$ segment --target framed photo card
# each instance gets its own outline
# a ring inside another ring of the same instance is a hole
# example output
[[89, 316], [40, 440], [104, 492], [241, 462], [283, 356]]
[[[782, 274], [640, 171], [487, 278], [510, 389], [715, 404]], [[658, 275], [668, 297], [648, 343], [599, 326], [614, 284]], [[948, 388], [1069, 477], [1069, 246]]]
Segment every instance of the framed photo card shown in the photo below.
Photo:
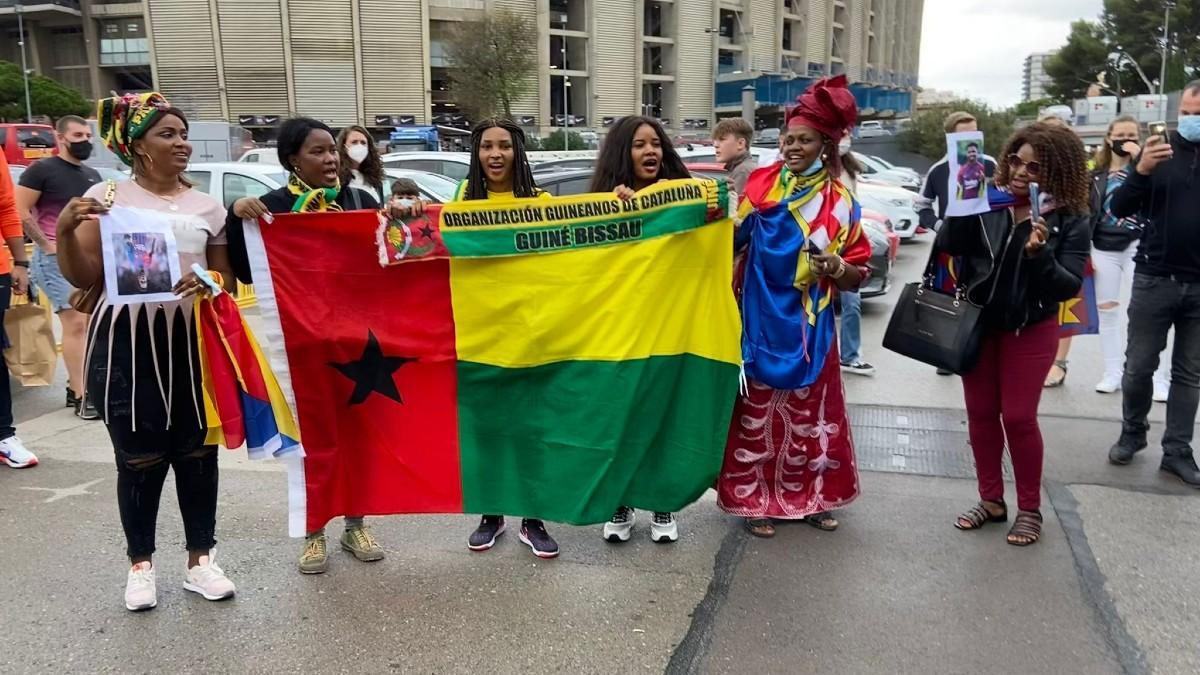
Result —
[[990, 210], [987, 189], [987, 172], [984, 160], [984, 140], [983, 133], [979, 131], [951, 133], [946, 136], [949, 168], [948, 202], [946, 212], [946, 216], [967, 216], [986, 212]]
[[150, 210], [115, 207], [100, 217], [100, 226], [107, 300], [112, 305], [139, 303], [172, 302], [180, 299], [172, 290], [181, 277], [176, 239], [169, 220], [165, 214]]

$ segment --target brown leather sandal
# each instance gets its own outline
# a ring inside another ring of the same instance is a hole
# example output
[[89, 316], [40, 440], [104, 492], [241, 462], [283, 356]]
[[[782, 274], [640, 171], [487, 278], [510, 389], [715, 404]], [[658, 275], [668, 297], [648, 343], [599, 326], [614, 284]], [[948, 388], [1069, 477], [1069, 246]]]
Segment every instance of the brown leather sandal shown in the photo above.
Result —
[[762, 538], [770, 538], [775, 536], [776, 532], [775, 526], [771, 520], [767, 518], [749, 518], [745, 520], [745, 526], [748, 532], [754, 536]]
[[839, 523], [837, 519], [833, 517], [832, 513], [828, 511], [817, 513], [804, 517], [804, 522], [822, 531], [834, 531], [839, 527]]
[[[976, 530], [988, 524], [1006, 522], [1008, 517], [1007, 508], [1003, 501], [997, 502], [990, 502], [980, 501], [968, 511], [958, 516], [955, 522], [955, 528], [965, 531]], [[995, 514], [987, 509], [987, 504], [999, 505], [1002, 510], [1000, 514]]]
[[1014, 520], [1014, 523], [1007, 536], [1007, 543], [1016, 546], [1028, 546], [1039, 542], [1042, 530], [1043, 518], [1040, 511], [1020, 511]]

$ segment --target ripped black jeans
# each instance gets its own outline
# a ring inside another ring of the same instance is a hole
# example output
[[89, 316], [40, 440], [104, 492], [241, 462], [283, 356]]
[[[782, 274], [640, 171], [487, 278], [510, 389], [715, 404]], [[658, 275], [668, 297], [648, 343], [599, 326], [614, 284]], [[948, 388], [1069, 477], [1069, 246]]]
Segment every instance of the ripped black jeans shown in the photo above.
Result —
[[108, 429], [116, 451], [118, 503], [129, 558], [148, 557], [154, 553], [157, 517], [161, 495], [169, 468], [173, 470], [179, 507], [182, 515], [187, 551], [205, 551], [214, 547], [218, 485], [217, 446], [202, 446], [204, 432], [156, 431], [133, 431], [126, 424], [112, 424]]
[[185, 321], [189, 309], [129, 306], [114, 310], [106, 306], [98, 311], [89, 327], [87, 392], [104, 418], [113, 445], [118, 474], [118, 502], [129, 558], [148, 558], [155, 550], [156, 523], [162, 490], [169, 470], [173, 470], [188, 551], [204, 551], [213, 548], [218, 488], [217, 448], [204, 445], [206, 434], [200, 415], [202, 397], [196, 365], [198, 358], [194, 329]]

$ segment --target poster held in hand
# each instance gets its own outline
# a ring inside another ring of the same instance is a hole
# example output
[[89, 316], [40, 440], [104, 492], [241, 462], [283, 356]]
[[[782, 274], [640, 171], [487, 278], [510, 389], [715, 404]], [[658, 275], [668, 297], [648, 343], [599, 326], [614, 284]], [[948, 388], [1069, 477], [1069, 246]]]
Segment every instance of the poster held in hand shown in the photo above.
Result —
[[987, 190], [987, 172], [984, 160], [984, 139], [981, 131], [966, 131], [947, 135], [949, 198], [946, 212], [946, 216], [969, 216], [990, 211]]
[[179, 298], [172, 290], [181, 277], [176, 241], [169, 217], [165, 214], [151, 210], [117, 207], [101, 217], [100, 223], [107, 302], [112, 305], [177, 301]]

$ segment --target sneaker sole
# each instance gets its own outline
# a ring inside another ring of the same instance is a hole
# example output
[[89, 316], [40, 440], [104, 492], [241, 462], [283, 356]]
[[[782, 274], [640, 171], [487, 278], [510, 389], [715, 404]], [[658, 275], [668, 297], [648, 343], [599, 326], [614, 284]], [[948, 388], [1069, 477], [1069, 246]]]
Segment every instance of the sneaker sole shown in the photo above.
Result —
[[628, 541], [631, 539], [632, 531], [632, 525], [626, 529], [620, 530], [610, 529], [608, 525], [606, 525], [603, 531], [603, 537], [607, 542], [614, 543], [623, 543]]
[[498, 539], [506, 530], [506, 525], [502, 524], [501, 526], [489, 542], [481, 545], [473, 545], [468, 543], [469, 550], [476, 552], [483, 552], [491, 549], [496, 543]]
[[140, 612], [147, 611], [153, 609], [158, 605], [156, 600], [152, 603], [147, 605], [143, 605], [135, 606], [127, 603], [125, 605], [128, 611], [135, 612]]
[[678, 540], [678, 532], [677, 531], [664, 533], [658, 532], [652, 532], [651, 539], [654, 543], [664, 544], [665, 543], [672, 543]]
[[30, 468], [34, 467], [38, 465], [38, 461], [35, 459], [28, 463], [24, 464], [16, 463], [6, 458], [5, 457], [4, 463], [11, 468], [16, 469], [21, 469]]
[[549, 552], [545, 552], [539, 551], [535, 548], [530, 540], [523, 533], [519, 533], [519, 538], [521, 542], [530, 547], [531, 550], [535, 556], [541, 559], [551, 559], [555, 558], [559, 555], [559, 551]]
[[318, 568], [313, 567], [307, 568], [300, 566], [298, 568], [300, 573], [307, 575], [311, 575], [322, 574], [328, 571], [328, 561], [325, 564]]
[[374, 562], [382, 560], [385, 558], [385, 553], [381, 552], [377, 553], [363, 553], [343, 543], [342, 542], [341, 547], [343, 551], [350, 553], [353, 557], [362, 562]]
[[236, 591], [230, 591], [229, 593], [222, 595], [210, 595], [198, 586], [185, 582], [183, 586], [185, 590], [198, 594], [210, 601], [216, 601], [225, 600], [234, 597]]

